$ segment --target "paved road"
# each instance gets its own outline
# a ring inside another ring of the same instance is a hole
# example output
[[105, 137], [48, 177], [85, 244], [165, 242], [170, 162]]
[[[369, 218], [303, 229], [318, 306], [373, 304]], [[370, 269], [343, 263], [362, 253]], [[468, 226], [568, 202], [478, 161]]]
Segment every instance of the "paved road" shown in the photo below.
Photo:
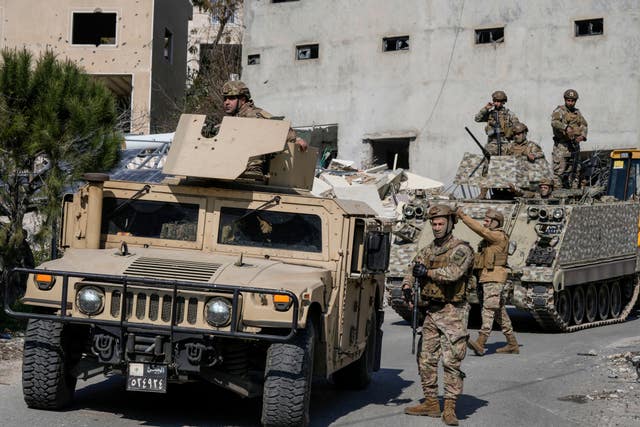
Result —
[[[516, 425], [539, 426], [640, 426], [640, 383], [623, 377], [613, 378], [609, 355], [632, 351], [640, 351], [639, 320], [635, 318], [623, 324], [560, 335], [541, 333], [531, 318], [525, 315], [515, 315], [514, 322], [521, 346], [520, 356], [490, 354], [482, 358], [468, 355], [463, 364], [467, 377], [464, 394], [460, 399], [458, 412], [462, 425], [485, 426], [507, 426]], [[188, 384], [172, 387], [167, 395], [125, 393], [123, 380], [118, 377], [79, 383], [74, 406], [65, 412], [30, 411], [23, 403], [19, 382], [19, 363], [9, 364], [3, 361], [0, 365], [0, 424], [7, 426], [129, 426], [138, 425], [161, 426], [183, 425], [204, 426], [255, 426], [260, 416], [260, 399], [242, 400], [229, 393], [195, 384]], [[383, 368], [375, 376], [370, 388], [363, 392], [338, 391], [324, 381], [316, 381], [313, 388], [311, 417], [313, 426], [444, 426], [439, 419], [404, 416], [403, 408], [421, 397], [415, 361], [410, 354], [410, 329], [394, 312], [387, 311], [383, 352]], [[504, 338], [495, 330], [489, 339], [488, 351], [492, 354]], [[578, 355], [595, 351], [596, 356]]]

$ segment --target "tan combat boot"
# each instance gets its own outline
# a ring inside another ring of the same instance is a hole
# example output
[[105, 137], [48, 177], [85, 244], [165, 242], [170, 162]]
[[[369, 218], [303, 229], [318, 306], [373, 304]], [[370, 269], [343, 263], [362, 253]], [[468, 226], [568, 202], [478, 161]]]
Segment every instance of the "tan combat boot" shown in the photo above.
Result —
[[442, 416], [443, 421], [446, 425], [455, 426], [459, 425], [457, 417], [455, 411], [456, 399], [444, 399], [444, 410]]
[[511, 334], [507, 335], [505, 335], [507, 339], [507, 343], [506, 345], [496, 349], [496, 353], [511, 354], [519, 354], [519, 345], [517, 341], [516, 340], [515, 335]]
[[485, 350], [484, 346], [487, 340], [488, 336], [484, 334], [479, 333], [478, 338], [476, 341], [469, 339], [467, 343], [468, 348], [472, 349], [477, 356], [483, 356]]
[[405, 413], [409, 415], [425, 416], [434, 417], [440, 417], [441, 415], [440, 405], [439, 401], [437, 397], [427, 397], [424, 402], [417, 405], [405, 408]]

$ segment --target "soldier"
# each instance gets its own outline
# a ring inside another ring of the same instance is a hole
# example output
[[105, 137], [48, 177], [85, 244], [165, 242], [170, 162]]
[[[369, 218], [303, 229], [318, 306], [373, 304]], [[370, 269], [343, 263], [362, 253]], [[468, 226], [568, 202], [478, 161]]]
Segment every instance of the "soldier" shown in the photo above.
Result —
[[[253, 101], [248, 87], [241, 81], [228, 81], [223, 85], [222, 92], [224, 98], [223, 107], [226, 116], [249, 118], [270, 119], [274, 116], [255, 105]], [[257, 156], [248, 160], [247, 168], [243, 174], [245, 176], [260, 178], [264, 176], [266, 165], [264, 156]], [[294, 130], [290, 128], [287, 137], [287, 142], [294, 142], [303, 152], [308, 148], [307, 142], [297, 136]], [[208, 115], [203, 131], [203, 136], [210, 137], [217, 133], [218, 124], [214, 123], [212, 119]]]
[[500, 325], [508, 343], [495, 351], [499, 353], [506, 353], [519, 354], [519, 349], [509, 317], [506, 311], [503, 293], [508, 273], [507, 260], [508, 254], [509, 238], [502, 229], [504, 218], [500, 212], [490, 208], [486, 212], [484, 220], [482, 224], [464, 213], [461, 209], [456, 210], [457, 215], [468, 227], [482, 238], [474, 264], [474, 269], [480, 270], [478, 281], [483, 291], [482, 324], [477, 341], [469, 340], [468, 345], [477, 356], [482, 356], [485, 350], [484, 346], [492, 329], [494, 318]]
[[[487, 144], [484, 146], [491, 156], [503, 154], [502, 146], [512, 139], [513, 135], [513, 127], [519, 121], [516, 115], [504, 106], [507, 101], [507, 94], [503, 91], [499, 90], [492, 93], [492, 101], [488, 102], [474, 117], [475, 122], [487, 122], [485, 129], [487, 136]], [[487, 188], [481, 188], [479, 198], [484, 199], [488, 190]], [[487, 173], [487, 166], [484, 167], [483, 174]]]
[[523, 123], [518, 122], [514, 125], [512, 130], [513, 132], [513, 141], [507, 144], [504, 150], [505, 155], [521, 156], [525, 157], [528, 162], [534, 163], [539, 159], [544, 159], [544, 153], [541, 148], [537, 143], [527, 139], [528, 127]]
[[421, 350], [419, 354], [419, 372], [425, 399], [423, 403], [405, 408], [405, 414], [441, 417], [441, 411], [438, 399], [438, 386], [437, 375], [439, 359], [442, 357], [444, 369], [444, 409], [442, 413], [443, 421], [448, 425], [458, 425], [455, 409], [456, 399], [462, 393], [464, 373], [459, 369], [466, 354], [468, 307], [466, 299], [466, 287], [473, 263], [473, 251], [468, 243], [455, 238], [452, 233], [456, 219], [455, 212], [445, 205], [435, 205], [430, 208], [427, 216], [430, 220], [434, 239], [431, 244], [422, 249], [415, 255], [413, 269], [403, 279], [403, 289], [406, 296], [414, 280], [418, 280], [421, 290], [421, 298], [426, 304], [426, 313], [423, 325]]
[[552, 154], [554, 178], [555, 184], [557, 188], [570, 188], [577, 185], [578, 159], [580, 151], [579, 144], [587, 139], [588, 124], [582, 114], [575, 106], [578, 99], [578, 92], [572, 89], [564, 91], [564, 96], [565, 104], [557, 107], [553, 112], [551, 116], [551, 124], [553, 132], [554, 147]]
[[544, 178], [539, 181], [538, 186], [538, 191], [536, 192], [524, 190], [519, 189], [514, 186], [510, 186], [512, 191], [516, 197], [532, 198], [541, 199], [548, 199], [552, 197], [554, 185], [554, 181], [548, 178]]

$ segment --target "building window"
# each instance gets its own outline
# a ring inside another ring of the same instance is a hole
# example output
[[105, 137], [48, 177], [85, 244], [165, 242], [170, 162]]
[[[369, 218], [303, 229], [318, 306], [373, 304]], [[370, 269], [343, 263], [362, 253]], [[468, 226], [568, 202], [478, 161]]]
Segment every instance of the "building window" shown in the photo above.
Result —
[[173, 46], [173, 35], [171, 31], [165, 28], [164, 40], [163, 53], [164, 59], [168, 61], [170, 63], [172, 62]]
[[298, 0], [272, 0], [272, 3], [280, 3], [289, 2], [300, 1]]
[[409, 36], [400, 36], [398, 37], [391, 37], [383, 38], [382, 48], [384, 52], [396, 51], [405, 50], [409, 50]]
[[483, 29], [475, 29], [475, 43], [478, 44], [501, 43], [504, 42], [504, 27], [499, 28]]
[[296, 59], [299, 60], [315, 59], [319, 57], [319, 44], [310, 44], [308, 45], [302, 45], [296, 46]]
[[248, 55], [248, 60], [247, 64], [250, 65], [259, 65], [260, 63], [260, 54], [255, 54], [251, 55]]
[[117, 13], [91, 12], [74, 12], [72, 16], [72, 44], [77, 45], [93, 45], [98, 46], [103, 44], [108, 45], [116, 45], [116, 31]]
[[369, 140], [372, 148], [372, 161], [373, 165], [381, 165], [385, 164], [390, 170], [395, 166], [397, 168], [409, 169], [409, 152], [410, 138], [388, 138], [384, 139], [375, 139]]
[[594, 19], [575, 21], [575, 36], [582, 36], [603, 35], [603, 18], [597, 18], [599, 19]]
[[[234, 24], [236, 20], [236, 12], [234, 11], [228, 11], [229, 15], [226, 24]], [[220, 23], [220, 17], [216, 14], [212, 14], [211, 19], [212, 24], [216, 25]]]

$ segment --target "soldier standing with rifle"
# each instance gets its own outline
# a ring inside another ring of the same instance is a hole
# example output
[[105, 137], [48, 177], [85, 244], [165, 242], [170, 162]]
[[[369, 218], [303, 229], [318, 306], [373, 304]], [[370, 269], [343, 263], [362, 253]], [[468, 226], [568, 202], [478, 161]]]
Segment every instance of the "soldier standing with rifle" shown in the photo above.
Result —
[[513, 331], [512, 325], [505, 307], [504, 290], [508, 274], [507, 264], [509, 240], [508, 236], [502, 229], [504, 218], [502, 214], [494, 209], [490, 208], [486, 212], [483, 224], [475, 220], [464, 213], [461, 209], [457, 209], [457, 215], [468, 227], [482, 238], [474, 264], [474, 269], [479, 270], [478, 282], [483, 289], [482, 318], [482, 324], [477, 341], [469, 340], [468, 344], [477, 356], [482, 356], [485, 350], [484, 346], [492, 330], [494, 319], [499, 323], [507, 340], [507, 345], [497, 349], [496, 353], [504, 353], [519, 354], [519, 347]]
[[[420, 250], [414, 259], [414, 265], [403, 280], [403, 290], [410, 290], [415, 280], [419, 284], [421, 300], [426, 303], [426, 313], [423, 325], [422, 342], [419, 357], [419, 372], [425, 399], [423, 403], [405, 408], [405, 414], [414, 415], [441, 417], [441, 411], [438, 399], [438, 383], [437, 376], [439, 359], [442, 358], [444, 370], [444, 407], [442, 418], [446, 425], [459, 425], [455, 410], [457, 397], [462, 393], [464, 373], [459, 369], [466, 354], [467, 324], [469, 307], [466, 298], [466, 287], [473, 263], [473, 251], [469, 244], [454, 237], [452, 233], [456, 219], [456, 213], [446, 205], [435, 205], [430, 208], [428, 213], [434, 238], [432, 243]], [[410, 292], [404, 291], [406, 296], [410, 296]]]
[[554, 179], [556, 188], [570, 188], [577, 185], [578, 163], [580, 151], [580, 143], [587, 140], [588, 125], [581, 113], [575, 106], [578, 99], [578, 92], [572, 89], [568, 89], [564, 93], [565, 104], [557, 107], [553, 112], [551, 116], [551, 124], [554, 136], [554, 146], [552, 154]]
[[[503, 144], [511, 140], [513, 136], [513, 126], [520, 121], [515, 114], [505, 107], [507, 100], [507, 94], [503, 91], [499, 90], [492, 93], [492, 101], [488, 102], [474, 117], [475, 122], [487, 122], [485, 129], [488, 139], [485, 147], [490, 155], [503, 155]], [[486, 198], [487, 188], [482, 188], [479, 198]], [[483, 173], [486, 174], [486, 165]]]

